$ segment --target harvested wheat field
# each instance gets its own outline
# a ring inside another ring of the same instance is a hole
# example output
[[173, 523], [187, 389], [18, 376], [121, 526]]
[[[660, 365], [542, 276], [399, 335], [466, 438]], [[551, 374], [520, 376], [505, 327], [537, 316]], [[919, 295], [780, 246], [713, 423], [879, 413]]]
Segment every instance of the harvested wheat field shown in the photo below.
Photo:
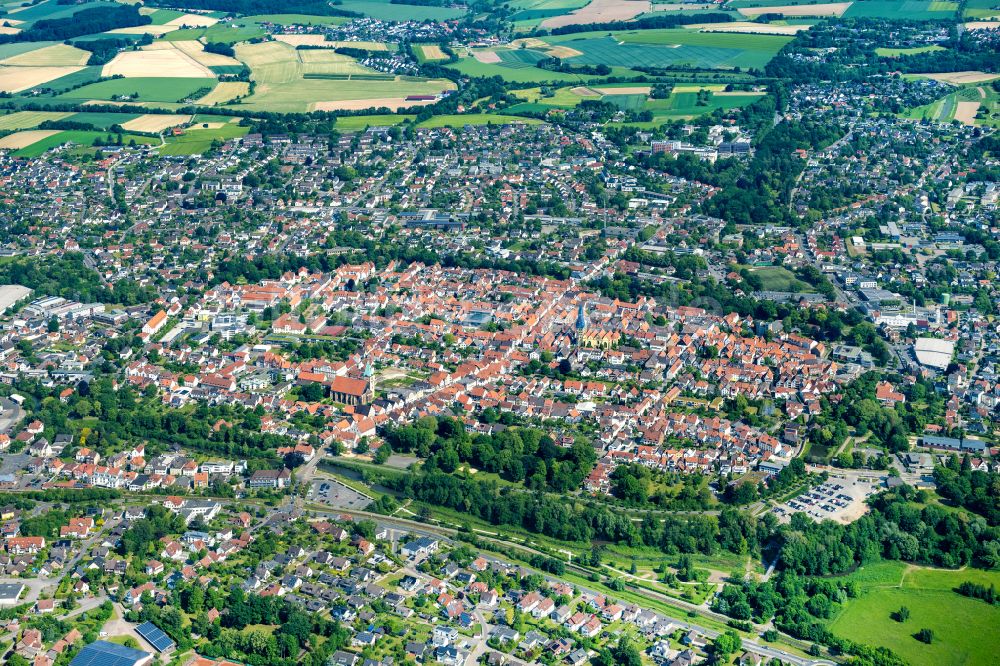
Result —
[[238, 97], [244, 96], [249, 93], [249, 83], [241, 81], [229, 81], [218, 83], [212, 91], [196, 101], [201, 105], [216, 105], [228, 103]]
[[384, 107], [394, 111], [403, 108], [432, 104], [437, 100], [408, 101], [400, 96], [391, 98], [377, 98], [316, 102], [312, 110], [319, 111], [352, 110], [359, 110]]
[[447, 60], [448, 56], [444, 52], [439, 45], [429, 44], [420, 45], [420, 51], [424, 60], [430, 61]]
[[974, 125], [977, 112], [980, 106], [980, 102], [976, 101], [959, 101], [956, 105], [956, 109], [954, 113], [954, 119], [959, 121], [967, 125]]
[[64, 44], [56, 44], [50, 46], [20, 54], [3, 60], [0, 64], [15, 66], [29, 66], [33, 67], [44, 66], [80, 66], [86, 64], [91, 54], [87, 51]]
[[108, 31], [109, 34], [121, 34], [134, 35], [149, 34], [154, 37], [160, 37], [177, 29], [173, 26], [169, 26], [148, 24], [146, 25], [134, 26], [119, 28]]
[[150, 133], [158, 133], [170, 128], [187, 123], [191, 120], [191, 116], [187, 115], [174, 115], [146, 114], [128, 121], [122, 124], [122, 128], [129, 131], [145, 132]]
[[965, 71], [961, 72], [935, 73], [918, 75], [945, 83], [955, 85], [960, 85], [974, 83], [979, 83], [993, 80], [1000, 77], [1000, 75], [978, 71]]
[[160, 48], [153, 50], [127, 51], [121, 52], [102, 68], [102, 76], [107, 77], [120, 75], [126, 78], [156, 76], [174, 78], [192, 78], [215, 77], [213, 72], [190, 56], [177, 49], [171, 48]]
[[0, 149], [22, 149], [50, 136], [58, 134], [61, 130], [27, 130], [8, 135], [0, 139]]
[[472, 53], [473, 57], [478, 61], [485, 64], [495, 64], [501, 62], [500, 56], [495, 51], [475, 50]]
[[741, 8], [736, 11], [745, 16], [754, 17], [763, 14], [781, 14], [788, 17], [808, 16], [833, 16], [840, 17], [851, 7], [851, 2], [804, 5], [770, 6], [763, 7]]
[[564, 45], [554, 45], [545, 50], [548, 56], [564, 59], [582, 55], [582, 52]]
[[389, 45], [383, 42], [358, 40], [356, 41], [336, 41], [328, 42], [335, 48], [349, 48], [360, 49], [368, 51], [389, 51]]
[[8, 26], [0, 24], [0, 35], [11, 35], [19, 33], [21, 31], [18, 27]]
[[983, 30], [1000, 29], [1000, 22], [994, 21], [975, 21], [971, 22], [965, 22], [964, 27], [969, 30]]
[[175, 48], [186, 54], [200, 64], [206, 67], [223, 66], [240, 66], [243, 64], [234, 58], [224, 55], [205, 51], [203, 43], [192, 40], [184, 40], [185, 41], [162, 42], [170, 44]]
[[0, 91], [14, 93], [37, 87], [54, 80], [81, 70], [80, 66], [48, 66], [44, 67], [0, 66]]
[[599, 23], [632, 19], [641, 14], [652, 11], [655, 5], [646, 0], [592, 0], [589, 4], [568, 14], [547, 18], [541, 23], [541, 27], [550, 28], [581, 24]]
[[571, 89], [572, 93], [580, 97], [597, 97], [601, 96], [601, 94], [592, 89], [585, 86], [578, 86]]
[[749, 22], [731, 22], [729, 23], [701, 24], [686, 26], [688, 28], [697, 29], [703, 32], [722, 32], [756, 34], [783, 35], [794, 35], [801, 31], [810, 29], [812, 25], [773, 25]]
[[218, 23], [218, 19], [208, 16], [196, 14], [186, 14], [182, 16], [167, 22], [166, 25], [174, 27], [188, 26], [189, 27], [209, 27]]
[[332, 48], [335, 45], [331, 42], [327, 42], [325, 35], [319, 34], [275, 34], [274, 39], [293, 46], [322, 46]]

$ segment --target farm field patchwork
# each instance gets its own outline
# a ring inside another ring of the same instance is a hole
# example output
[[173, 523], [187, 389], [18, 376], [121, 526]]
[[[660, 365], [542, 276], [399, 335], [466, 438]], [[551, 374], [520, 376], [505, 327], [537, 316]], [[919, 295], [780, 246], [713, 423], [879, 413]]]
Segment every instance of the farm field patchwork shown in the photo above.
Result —
[[237, 21], [242, 25], [257, 24], [288, 25], [339, 25], [347, 22], [351, 20], [345, 17], [333, 16], [323, 16], [300, 14], [271, 14], [267, 15], [253, 15], [243, 17]]
[[329, 51], [313, 50], [298, 51], [289, 45], [281, 42], [266, 42], [257, 44], [241, 44], [237, 46], [237, 57], [250, 67], [256, 87], [253, 95], [241, 101], [240, 108], [293, 112], [314, 110], [359, 109], [383, 106], [394, 110], [407, 105], [405, 98], [410, 95], [432, 95], [454, 88], [454, 83], [445, 80], [435, 81], [409, 77], [395, 77], [372, 72], [349, 57]]
[[23, 130], [0, 138], [0, 149], [11, 150], [15, 150], [25, 148], [43, 139], [59, 133], [59, 130]]
[[435, 62], [449, 59], [439, 45], [428, 44], [422, 45], [415, 45], [414, 52], [420, 62]]
[[194, 60], [200, 65], [204, 67], [238, 67], [242, 68], [242, 63], [234, 58], [221, 54], [209, 52], [204, 49], [204, 45], [201, 42], [189, 40], [177, 40], [179, 41], [161, 42], [159, 44], [169, 45]]
[[1000, 18], [1000, 8], [995, 0], [967, 0], [964, 4], [965, 10], [962, 16], [967, 19], [995, 19]]
[[[87, 147], [93, 146], [95, 141], [117, 140], [117, 135], [112, 135], [105, 132], [77, 130], [58, 132], [35, 142], [28, 146], [17, 151], [14, 155], [20, 157], [37, 157], [51, 149], [70, 142]], [[127, 134], [122, 136], [122, 142], [127, 143], [134, 141], [138, 144], [151, 144], [154, 139], [140, 135]]]
[[94, 112], [81, 112], [72, 114], [69, 119], [75, 122], [87, 123], [99, 130], [106, 130], [115, 125], [121, 125], [139, 117], [140, 114], [130, 113]]
[[554, 28], [569, 25], [582, 25], [632, 19], [641, 14], [651, 11], [655, 5], [645, 0], [593, 0], [582, 7], [570, 13], [547, 18], [541, 22], [541, 26], [547, 28]]
[[753, 18], [762, 14], [782, 14], [786, 16], [792, 16], [825, 17], [830, 16], [839, 17], [845, 14], [851, 6], [852, 2], [836, 2], [832, 3], [812, 4], [797, 4], [769, 5], [739, 8], [738, 10], [741, 15]]

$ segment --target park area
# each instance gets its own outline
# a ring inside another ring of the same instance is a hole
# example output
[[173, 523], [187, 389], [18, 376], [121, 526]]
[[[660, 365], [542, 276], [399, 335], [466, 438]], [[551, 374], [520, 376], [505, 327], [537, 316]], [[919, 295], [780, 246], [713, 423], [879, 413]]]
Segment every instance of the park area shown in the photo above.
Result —
[[[969, 569], [955, 571], [920, 567], [899, 562], [881, 562], [863, 567], [847, 578], [857, 582], [862, 596], [848, 601], [827, 626], [833, 633], [859, 642], [888, 647], [914, 666], [959, 666], [994, 663], [995, 655], [1000, 653], [1000, 607], [960, 595], [953, 590], [966, 580], [987, 586], [1000, 584], [1000, 573]], [[933, 631], [933, 641], [927, 644], [916, 639], [913, 635], [925, 628]], [[905, 606], [909, 611], [909, 618], [901, 623], [892, 616]]]

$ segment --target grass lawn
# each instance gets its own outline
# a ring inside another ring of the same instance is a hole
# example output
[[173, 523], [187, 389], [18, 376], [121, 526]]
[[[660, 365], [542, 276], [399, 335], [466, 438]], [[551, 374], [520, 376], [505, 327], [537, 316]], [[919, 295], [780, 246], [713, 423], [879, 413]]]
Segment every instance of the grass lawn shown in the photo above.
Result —
[[764, 291], [801, 292], [810, 293], [815, 290], [808, 284], [799, 280], [789, 271], [783, 267], [777, 266], [769, 266], [771, 267], [749, 268], [750, 272], [760, 277]]
[[387, 114], [375, 114], [377, 115], [355, 116], [350, 116], [340, 117], [336, 119], [336, 129], [343, 131], [358, 131], [363, 130], [369, 127], [382, 127], [391, 126], [403, 123], [407, 119], [411, 120], [415, 117], [411, 115]]
[[[1000, 585], [1000, 573], [972, 569], [958, 571], [913, 567], [895, 561], [866, 566], [848, 577], [858, 582], [863, 592], [859, 598], [850, 600], [828, 626], [835, 634], [865, 643], [891, 648], [913, 666], [955, 666], [991, 663], [1000, 648], [1000, 633], [995, 630], [1000, 624], [1000, 608], [958, 595], [952, 589], [965, 580], [986, 584]], [[917, 640], [912, 635], [924, 628], [934, 630], [934, 640], [929, 646]], [[910, 619], [904, 623], [895, 622], [890, 615], [903, 606], [910, 610]]]
[[139, 117], [139, 114], [129, 113], [97, 112], [82, 112], [73, 114], [69, 120], [76, 122], [87, 123], [98, 129], [105, 130], [116, 124], [122, 124]]

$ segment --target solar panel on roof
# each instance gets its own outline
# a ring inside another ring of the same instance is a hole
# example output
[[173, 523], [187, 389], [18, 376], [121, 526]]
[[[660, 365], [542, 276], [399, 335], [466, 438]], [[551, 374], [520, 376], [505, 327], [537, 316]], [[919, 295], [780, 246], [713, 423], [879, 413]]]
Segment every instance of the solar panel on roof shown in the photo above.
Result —
[[148, 661], [150, 654], [143, 651], [104, 641], [97, 641], [82, 648], [75, 658], [70, 662], [70, 666], [134, 666]]
[[155, 625], [148, 621], [136, 627], [137, 633], [150, 643], [157, 651], [162, 652], [172, 648], [175, 644], [174, 641]]

